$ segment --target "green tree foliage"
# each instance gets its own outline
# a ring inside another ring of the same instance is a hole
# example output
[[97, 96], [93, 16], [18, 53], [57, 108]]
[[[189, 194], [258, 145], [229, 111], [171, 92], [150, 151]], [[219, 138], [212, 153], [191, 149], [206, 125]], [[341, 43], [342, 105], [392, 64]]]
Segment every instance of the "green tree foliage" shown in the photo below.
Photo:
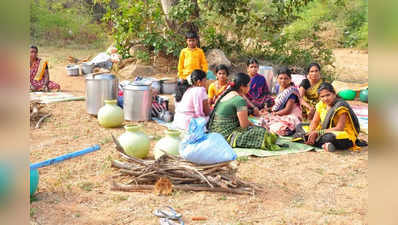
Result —
[[[343, 46], [352, 46], [367, 38], [367, 12], [365, 17], [357, 17], [358, 12], [360, 16], [365, 7], [367, 11], [367, 4], [354, 4], [349, 0], [300, 0], [175, 0], [172, 7], [166, 17], [159, 0], [116, 0], [118, 7], [114, 9], [109, 7], [104, 20], [112, 25], [112, 33], [118, 48], [124, 57], [129, 57], [128, 49], [132, 45], [138, 43], [145, 46], [146, 50], [150, 53], [162, 52], [176, 56], [185, 45], [184, 34], [187, 30], [198, 29], [202, 48], [206, 49], [215, 48], [220, 48], [230, 56], [253, 56], [263, 59], [271, 60], [277, 64], [285, 64], [303, 68], [312, 61], [316, 61], [325, 67], [332, 65], [333, 61], [332, 52], [325, 44], [319, 34], [326, 29], [321, 23], [338, 18], [341, 22], [340, 27], [345, 30], [342, 42], [350, 44]], [[106, 3], [110, 0], [98, 0], [98, 2]], [[347, 16], [342, 16], [344, 12], [352, 12]], [[353, 0], [352, 2], [358, 2], [364, 0]]]
[[60, 45], [64, 46], [69, 45], [84, 45], [94, 47], [101, 47], [107, 38], [107, 34], [104, 31], [103, 27], [95, 22], [93, 18], [93, 13], [92, 6], [89, 2], [81, 0], [77, 1], [69, 0], [50, 1], [46, 0], [31, 0], [30, 15], [31, 24], [30, 31], [31, 40], [37, 44], [56, 45]]

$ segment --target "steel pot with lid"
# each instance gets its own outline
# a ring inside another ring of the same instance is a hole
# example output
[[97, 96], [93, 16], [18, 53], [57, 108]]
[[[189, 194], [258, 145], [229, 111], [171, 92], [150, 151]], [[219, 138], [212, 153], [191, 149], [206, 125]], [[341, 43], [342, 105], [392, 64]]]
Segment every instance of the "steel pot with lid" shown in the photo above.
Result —
[[125, 120], [134, 121], [147, 121], [151, 119], [152, 95], [152, 89], [151, 87], [152, 83], [147, 81], [135, 81], [123, 87], [124, 93], [123, 95], [124, 97], [123, 107]]
[[172, 78], [164, 78], [161, 80], [161, 84], [160, 93], [163, 94], [172, 94], [176, 93], [177, 85], [177, 80]]
[[81, 64], [81, 68], [82, 74], [88, 74], [92, 73], [92, 72], [94, 68], [95, 64], [91, 62], [85, 62]]
[[116, 99], [118, 90], [118, 80], [116, 76], [112, 74], [108, 73], [104, 73], [100, 74], [87, 74], [85, 82], [86, 84], [86, 109], [88, 114], [97, 115], [99, 109], [105, 104], [104, 101], [107, 100]]

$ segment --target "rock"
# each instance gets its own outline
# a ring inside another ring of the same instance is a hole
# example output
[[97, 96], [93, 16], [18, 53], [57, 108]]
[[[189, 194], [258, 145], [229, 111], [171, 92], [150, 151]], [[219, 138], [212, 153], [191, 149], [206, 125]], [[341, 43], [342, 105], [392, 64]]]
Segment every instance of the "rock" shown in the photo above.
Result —
[[246, 73], [247, 73], [247, 67], [245, 62], [241, 62], [236, 65], [233, 65], [231, 69], [230, 67], [230, 74], [233, 74], [241, 72]]
[[206, 58], [208, 63], [209, 68], [213, 69], [214, 68], [218, 65], [221, 64], [223, 64], [230, 68], [232, 64], [231, 63], [225, 55], [224, 52], [219, 49], [210, 49], [212, 50], [208, 50], [206, 54]]
[[140, 44], [135, 44], [137, 45], [132, 45], [134, 46], [130, 47], [129, 52], [130, 56], [134, 57], [135, 55], [136, 57], [137, 52], [142, 51], [146, 51], [146, 49], [144, 45]]
[[151, 76], [156, 74], [157, 72], [154, 68], [153, 66], [150, 66], [138, 64], [131, 64], [127, 66], [126, 66], [118, 72], [121, 77], [128, 79], [132, 79], [133, 77], [140, 76]]

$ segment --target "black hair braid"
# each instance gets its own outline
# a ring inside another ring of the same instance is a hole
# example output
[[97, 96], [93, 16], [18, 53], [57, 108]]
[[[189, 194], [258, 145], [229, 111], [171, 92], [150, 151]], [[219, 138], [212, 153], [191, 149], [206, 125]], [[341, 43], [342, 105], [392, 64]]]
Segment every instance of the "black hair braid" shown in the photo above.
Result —
[[215, 114], [215, 110], [217, 106], [223, 97], [224, 97], [229, 93], [232, 91], [236, 91], [238, 90], [235, 85], [234, 87], [228, 86], [228, 88], [219, 96], [221, 97], [218, 97], [214, 105], [214, 107], [209, 116], [209, 119], [206, 125], [207, 130], [209, 130], [209, 128], [211, 124], [210, 124], [213, 119], [214, 119]]
[[204, 71], [200, 70], [194, 70], [191, 74], [187, 79], [191, 79], [190, 80], [192, 84], [188, 84], [190, 83], [186, 80], [179, 81], [177, 84], [176, 94], [175, 96], [176, 102], [180, 102], [183, 96], [187, 89], [194, 85], [196, 82], [201, 80], [205, 78], [207, 74]]
[[175, 96], [176, 102], [180, 102], [184, 94], [189, 87], [191, 87], [191, 84], [190, 86], [187, 80], [181, 80], [183, 81], [178, 81], [177, 85], [176, 94]]

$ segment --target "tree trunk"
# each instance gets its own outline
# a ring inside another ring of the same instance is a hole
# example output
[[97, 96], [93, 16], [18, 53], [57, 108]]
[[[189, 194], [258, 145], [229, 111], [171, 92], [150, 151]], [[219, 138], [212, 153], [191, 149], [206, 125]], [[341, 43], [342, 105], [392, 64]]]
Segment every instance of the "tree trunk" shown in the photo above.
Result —
[[[194, 32], [199, 35], [199, 29], [196, 25], [189, 21], [187, 21], [181, 24], [179, 24], [175, 21], [171, 20], [169, 16], [168, 15], [171, 9], [174, 5], [178, 4], [179, 0], [161, 0], [161, 3], [164, 14], [165, 14], [167, 26], [176, 33], [179, 33], [183, 35], [188, 31], [190, 32]], [[199, 15], [200, 9], [197, 0], [191, 0], [192, 2], [195, 6], [195, 10], [192, 15], [194, 19], [199, 18], [200, 13]], [[198, 47], [200, 47], [200, 39], [198, 39]]]
[[170, 11], [172, 6], [176, 5], [178, 2], [178, 0], [161, 0], [161, 2], [162, 8], [166, 18], [166, 22], [169, 28], [174, 31], [177, 31], [177, 26], [176, 22], [170, 19], [168, 15]]

